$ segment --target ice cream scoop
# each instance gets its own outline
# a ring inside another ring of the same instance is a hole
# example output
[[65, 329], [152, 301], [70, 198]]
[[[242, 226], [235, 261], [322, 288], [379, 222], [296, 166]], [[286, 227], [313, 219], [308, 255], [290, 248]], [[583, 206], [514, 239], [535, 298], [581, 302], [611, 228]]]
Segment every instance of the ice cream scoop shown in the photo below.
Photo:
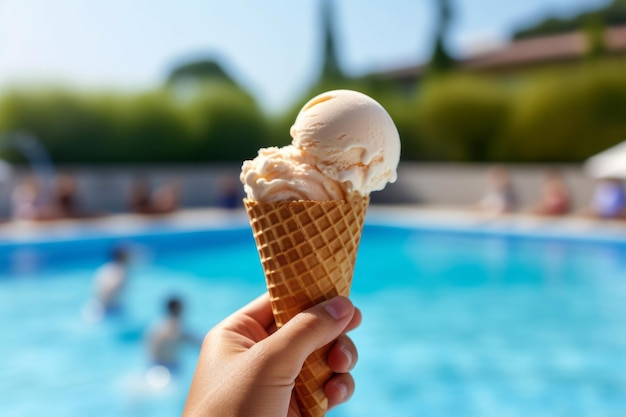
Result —
[[400, 142], [398, 132], [390, 116], [380, 104], [365, 94], [349, 90], [335, 90], [320, 94], [307, 102], [300, 111], [290, 132], [293, 139], [291, 145], [280, 148], [261, 149], [254, 160], [243, 162], [241, 177], [248, 199], [261, 202], [312, 200], [316, 201], [343, 200], [367, 196], [372, 192], [383, 189], [388, 182], [394, 182], [397, 177], [396, 170], [400, 155]]
[[346, 193], [341, 184], [335, 181], [329, 181], [325, 175], [311, 164], [300, 150], [290, 145], [282, 148], [272, 147], [260, 149], [256, 159], [244, 162], [242, 173], [242, 179], [248, 198], [255, 201], [266, 202], [311, 200], [317, 201], [346, 200]]

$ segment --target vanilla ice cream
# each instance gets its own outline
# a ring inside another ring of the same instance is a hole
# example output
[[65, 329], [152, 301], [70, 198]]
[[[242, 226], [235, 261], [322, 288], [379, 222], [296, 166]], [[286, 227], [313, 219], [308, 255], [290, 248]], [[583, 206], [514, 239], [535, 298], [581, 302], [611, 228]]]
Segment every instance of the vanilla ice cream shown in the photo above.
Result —
[[248, 199], [261, 202], [309, 200], [318, 201], [341, 200], [367, 196], [372, 192], [383, 189], [388, 182], [395, 182], [400, 153], [400, 142], [397, 130], [390, 116], [378, 102], [359, 92], [347, 90], [335, 90], [318, 95], [304, 105], [291, 129], [292, 144], [281, 148], [273, 147], [259, 150], [258, 156], [253, 160], [243, 162], [241, 177]]

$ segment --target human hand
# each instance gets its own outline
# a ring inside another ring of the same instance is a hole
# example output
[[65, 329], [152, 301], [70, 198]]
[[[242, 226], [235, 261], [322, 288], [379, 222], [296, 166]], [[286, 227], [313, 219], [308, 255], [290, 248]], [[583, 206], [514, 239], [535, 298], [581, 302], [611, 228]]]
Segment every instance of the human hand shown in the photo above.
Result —
[[319, 304], [295, 316], [280, 329], [276, 329], [267, 292], [217, 325], [206, 335], [183, 414], [184, 417], [216, 416], [227, 417], [301, 417], [293, 392], [295, 381], [305, 360], [311, 353], [335, 340], [328, 355], [328, 364], [334, 374], [326, 384], [325, 391], [330, 408], [348, 400], [354, 392], [354, 381], [349, 372], [356, 364], [357, 352], [353, 342], [344, 334], [360, 325], [362, 315], [347, 298], [339, 296]]

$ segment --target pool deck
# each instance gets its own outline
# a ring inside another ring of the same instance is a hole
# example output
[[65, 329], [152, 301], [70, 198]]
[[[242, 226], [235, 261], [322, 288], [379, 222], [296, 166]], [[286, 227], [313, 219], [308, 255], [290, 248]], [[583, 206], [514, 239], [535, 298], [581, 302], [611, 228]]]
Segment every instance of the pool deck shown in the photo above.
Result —
[[519, 213], [499, 215], [495, 215], [472, 209], [453, 207], [420, 206], [402, 207], [373, 207], [367, 217], [370, 224], [382, 223], [381, 224], [413, 227], [424, 230], [460, 232], [482, 235], [516, 236], [540, 238], [616, 242], [626, 244], [626, 220], [609, 220], [599, 219], [578, 215], [569, 215], [556, 217], [535, 215], [527, 213]]
[[[459, 207], [425, 206], [382, 206], [374, 205], [369, 208], [366, 223], [375, 225], [406, 226], [429, 230], [440, 230], [495, 235], [503, 235], [611, 241], [626, 243], [626, 221], [602, 220], [573, 215], [558, 217], [546, 217], [520, 213], [495, 216], [478, 211]], [[95, 233], [130, 235], [154, 228], [174, 230], [221, 229], [235, 227], [247, 227], [248, 221], [246, 214], [243, 210], [228, 211], [215, 208], [206, 208], [180, 211], [166, 216], [143, 216], [126, 214], [112, 215], [97, 218], [41, 222], [19, 221], [0, 224], [0, 243], [9, 244], [18, 244], [23, 242], [65, 240], [80, 236], [86, 232]]]

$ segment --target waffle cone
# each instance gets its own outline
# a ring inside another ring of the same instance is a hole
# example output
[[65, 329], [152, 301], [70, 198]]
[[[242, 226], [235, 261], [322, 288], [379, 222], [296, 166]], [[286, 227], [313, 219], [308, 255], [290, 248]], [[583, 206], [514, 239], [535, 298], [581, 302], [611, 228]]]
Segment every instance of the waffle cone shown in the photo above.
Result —
[[[300, 312], [337, 295], [349, 296], [355, 262], [369, 197], [348, 201], [330, 201], [324, 202], [308, 201], [260, 203], [244, 199], [259, 254], [264, 271], [275, 321], [278, 328]], [[321, 417], [326, 413], [328, 405], [324, 390], [325, 383], [333, 375], [326, 362], [330, 344], [314, 352], [306, 361], [296, 381], [296, 394], [302, 415], [306, 417]]]

